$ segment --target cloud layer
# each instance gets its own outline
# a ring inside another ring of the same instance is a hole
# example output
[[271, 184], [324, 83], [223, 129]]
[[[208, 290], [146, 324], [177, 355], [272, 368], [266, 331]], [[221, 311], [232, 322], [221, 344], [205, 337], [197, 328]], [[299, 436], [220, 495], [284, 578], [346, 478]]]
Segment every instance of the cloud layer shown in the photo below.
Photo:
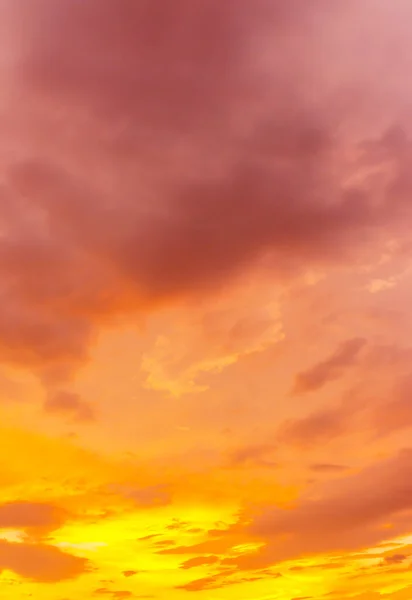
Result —
[[1, 0], [0, 11], [0, 587], [8, 597], [111, 598], [180, 598], [185, 591], [204, 595], [218, 589], [220, 598], [403, 600], [410, 600], [411, 531], [410, 366], [411, 215], [411, 0], [172, 0]]
[[[402, 129], [386, 132], [382, 116], [366, 134], [359, 129], [362, 101], [369, 101], [373, 82], [361, 79], [372, 66], [386, 74], [390, 64], [383, 50], [397, 39], [400, 46], [407, 41], [380, 22], [389, 15], [384, 2], [377, 3], [369, 44], [375, 51], [357, 58], [358, 34], [342, 37], [341, 29], [353, 16], [354, 5], [327, 7], [323, 1], [287, 4], [265, 0], [221, 3], [212, 0], [178, 1], [169, 12], [148, 2], [93, 0], [86, 3], [40, 0], [19, 4], [10, 18], [21, 34], [9, 49], [14, 67], [2, 114], [8, 121], [4, 144], [11, 140], [17, 150], [3, 160], [4, 182], [2, 210], [3, 234], [0, 251], [4, 306], [0, 325], [2, 357], [38, 369], [45, 380], [64, 378], [86, 353], [96, 327], [115, 315], [139, 311], [170, 298], [191, 295], [220, 286], [240, 271], [262, 259], [270, 260], [275, 274], [284, 276], [313, 262], [337, 259], [353, 252], [353, 247], [392, 223], [407, 209], [409, 141]], [[393, 108], [391, 92], [403, 83], [395, 77], [380, 81], [375, 106], [384, 113]], [[339, 69], [354, 79], [335, 78], [339, 50]], [[359, 19], [366, 19], [366, 5], [359, 9]], [[408, 9], [400, 2], [398, 19]], [[373, 175], [378, 165], [383, 175]]]

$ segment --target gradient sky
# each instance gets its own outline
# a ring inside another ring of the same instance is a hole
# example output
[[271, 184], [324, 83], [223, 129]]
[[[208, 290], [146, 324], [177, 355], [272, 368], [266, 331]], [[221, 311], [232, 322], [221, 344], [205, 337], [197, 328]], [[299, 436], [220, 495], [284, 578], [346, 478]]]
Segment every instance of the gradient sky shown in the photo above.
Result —
[[0, 0], [0, 600], [136, 600], [411, 600], [412, 553], [412, 238], [412, 4], [410, 0]]

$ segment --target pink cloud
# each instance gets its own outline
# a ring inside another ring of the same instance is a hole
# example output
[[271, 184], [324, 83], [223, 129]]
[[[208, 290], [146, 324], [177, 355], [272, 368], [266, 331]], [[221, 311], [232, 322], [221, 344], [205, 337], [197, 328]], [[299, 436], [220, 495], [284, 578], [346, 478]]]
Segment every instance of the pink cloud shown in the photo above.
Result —
[[409, 374], [410, 356], [410, 347], [393, 344], [369, 344], [367, 351], [360, 356], [357, 355], [364, 344], [359, 344], [360, 348], [356, 351], [356, 345], [344, 345], [327, 360], [320, 362], [312, 368], [297, 376], [295, 389], [307, 390], [325, 383], [325, 378], [329, 381], [337, 376], [336, 369], [343, 377], [343, 371], [348, 368], [356, 370], [355, 374], [339, 392], [339, 402], [334, 406], [327, 405], [312, 411], [307, 415], [286, 420], [278, 427], [276, 438], [284, 444], [300, 447], [317, 448], [339, 438], [343, 440], [348, 434], [361, 434], [371, 444], [412, 427], [412, 413], [410, 406], [411, 379]]
[[337, 379], [349, 368], [356, 364], [359, 354], [366, 344], [366, 340], [361, 338], [355, 338], [342, 342], [340, 345], [328, 358], [305, 371], [297, 374], [293, 394], [300, 394], [318, 390], [328, 383]]
[[[405, 86], [398, 62], [410, 40], [403, 26], [410, 11], [403, 2], [390, 12], [383, 2], [339, 6], [320, 1], [283, 4], [264, 0], [174, 2], [173, 8], [159, 10], [149, 1], [103, 0], [83, 2], [40, 0], [18, 4], [4, 14], [20, 32], [10, 42], [5, 104], [4, 144], [17, 150], [1, 154], [6, 187], [0, 215], [5, 226], [0, 245], [0, 272], [3, 282], [0, 327], [0, 358], [37, 370], [44, 381], [65, 381], [86, 355], [97, 329], [111, 323], [113, 316], [146, 309], [161, 302], [214, 290], [263, 258], [269, 259], [275, 277], [284, 277], [318, 262], [330, 265], [355, 258], [363, 246], [387, 236], [396, 223], [409, 222], [408, 199], [411, 187], [407, 169], [410, 145], [406, 131], [390, 127], [403, 111]], [[365, 166], [384, 170], [379, 183], [363, 174]], [[364, 38], [350, 26], [356, 20], [368, 29], [367, 53]], [[379, 85], [369, 74], [379, 72]]]
[[280, 442], [293, 445], [305, 447], [314, 446], [316, 447], [346, 433], [350, 422], [351, 415], [345, 407], [339, 407], [335, 408], [330, 408], [311, 413], [307, 416], [295, 419], [288, 420], [279, 427], [278, 436]]

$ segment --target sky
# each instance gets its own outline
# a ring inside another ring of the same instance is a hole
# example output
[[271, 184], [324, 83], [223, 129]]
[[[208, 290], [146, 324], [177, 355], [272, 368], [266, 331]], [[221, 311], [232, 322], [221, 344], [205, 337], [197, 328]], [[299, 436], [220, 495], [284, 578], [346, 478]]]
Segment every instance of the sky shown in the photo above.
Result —
[[412, 243], [410, 237], [412, 222], [412, 3], [405, 0], [0, 0], [0, 600], [409, 600], [412, 596], [412, 372]]

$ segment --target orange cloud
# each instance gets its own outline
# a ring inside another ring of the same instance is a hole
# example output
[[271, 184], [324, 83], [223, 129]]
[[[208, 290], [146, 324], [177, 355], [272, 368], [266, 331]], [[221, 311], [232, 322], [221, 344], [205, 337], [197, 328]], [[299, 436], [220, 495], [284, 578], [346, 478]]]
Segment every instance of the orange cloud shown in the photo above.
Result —
[[336, 550], [361, 548], [385, 540], [389, 534], [384, 525], [389, 522], [394, 523], [390, 536], [402, 533], [405, 525], [400, 518], [403, 511], [411, 509], [408, 480], [412, 465], [412, 454], [410, 450], [405, 450], [396, 456], [367, 468], [358, 474], [351, 475], [337, 483], [327, 485], [318, 499], [305, 499], [291, 511], [270, 510], [256, 519], [251, 528], [254, 533], [258, 533], [271, 540], [271, 545], [264, 552], [270, 561], [274, 562], [306, 554], [328, 552]]
[[0, 505], [0, 528], [21, 529], [29, 529], [36, 528], [48, 530], [58, 528], [63, 524], [67, 517], [64, 511], [55, 506], [44, 503], [25, 502], [22, 501], [18, 502], [10, 502], [6, 504]]
[[200, 556], [192, 559], [190, 559], [184, 562], [182, 566], [183, 569], [189, 569], [200, 566], [214, 564], [219, 561], [219, 558], [215, 556], [206, 556], [202, 557]]
[[40, 583], [54, 583], [73, 578], [79, 576], [87, 571], [87, 561], [81, 558], [75, 557], [51, 546], [40, 544], [12, 543], [0, 541], [0, 569], [7, 569], [12, 571], [21, 577]]

